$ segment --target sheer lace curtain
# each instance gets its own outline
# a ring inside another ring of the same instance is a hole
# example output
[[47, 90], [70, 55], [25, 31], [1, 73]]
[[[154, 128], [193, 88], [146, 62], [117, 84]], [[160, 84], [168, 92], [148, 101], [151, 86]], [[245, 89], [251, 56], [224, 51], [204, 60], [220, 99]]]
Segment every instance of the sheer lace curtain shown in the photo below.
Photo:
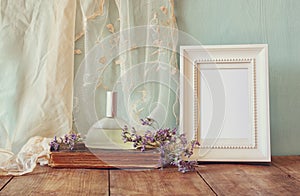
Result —
[[46, 158], [49, 153], [48, 139], [56, 135], [62, 135], [74, 128], [84, 136], [91, 125], [105, 114], [105, 91], [110, 90], [117, 91], [119, 96], [119, 115], [129, 123], [134, 125], [141, 117], [150, 116], [158, 120], [161, 126], [175, 127], [178, 122], [177, 80], [176, 45], [176, 23], [173, 8], [173, 0], [79, 0], [75, 1], [29, 0], [19, 1], [1, 0], [0, 29], [0, 65], [1, 69], [0, 76], [0, 174], [5, 175], [11, 174], [20, 175], [32, 171], [38, 159]]
[[173, 1], [167, 0], [159, 0], [155, 1], [149, 0], [123, 0], [90, 2], [81, 0], [80, 3], [80, 15], [78, 15], [78, 19], [82, 18], [83, 23], [77, 23], [76, 28], [76, 45], [75, 68], [76, 70], [74, 88], [74, 113], [75, 127], [84, 135], [92, 124], [105, 115], [105, 91], [110, 90], [117, 91], [119, 99], [118, 110], [119, 116], [130, 124], [136, 126], [140, 118], [148, 116], [155, 118], [161, 126], [174, 127], [178, 121], [178, 103], [176, 97], [178, 93], [177, 76], [176, 45], [177, 46], [176, 33], [177, 27], [173, 7], [174, 9]]

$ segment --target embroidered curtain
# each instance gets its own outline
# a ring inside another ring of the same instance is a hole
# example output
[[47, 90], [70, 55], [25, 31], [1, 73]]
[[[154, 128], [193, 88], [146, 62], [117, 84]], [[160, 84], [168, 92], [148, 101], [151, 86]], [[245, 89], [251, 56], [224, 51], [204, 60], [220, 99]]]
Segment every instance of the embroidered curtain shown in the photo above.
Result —
[[149, 116], [157, 120], [160, 126], [174, 127], [178, 121], [177, 83], [178, 79], [176, 55], [177, 37], [176, 32], [176, 22], [173, 9], [174, 8], [173, 1], [165, 0], [154, 1], [150, 0], [139, 1], [135, 0], [125, 1], [117, 0], [115, 1], [99, 1], [98, 4], [92, 4], [88, 1], [80, 1], [81, 15], [77, 17], [82, 18], [83, 23], [77, 23], [76, 30], [76, 70], [74, 88], [74, 114], [75, 126], [79, 131], [85, 135], [90, 126], [105, 115], [105, 91], [110, 90], [117, 91], [119, 99], [118, 110], [119, 116], [131, 125], [137, 126], [139, 119]]

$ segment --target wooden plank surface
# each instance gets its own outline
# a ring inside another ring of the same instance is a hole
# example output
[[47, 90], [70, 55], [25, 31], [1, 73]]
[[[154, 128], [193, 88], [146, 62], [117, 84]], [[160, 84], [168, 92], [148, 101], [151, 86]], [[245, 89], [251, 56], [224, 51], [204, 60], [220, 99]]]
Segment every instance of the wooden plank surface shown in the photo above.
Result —
[[131, 170], [110, 170], [110, 191], [111, 195], [121, 196], [122, 195], [173, 195], [171, 196], [180, 195], [215, 195], [196, 172], [192, 172], [183, 174], [177, 171], [177, 168], [165, 168], [162, 170], [135, 171]]
[[300, 195], [300, 183], [293, 178], [283, 172], [279, 169], [273, 166], [254, 165], [238, 164], [207, 164], [197, 168], [197, 169], [200, 174], [214, 191], [218, 195]]
[[38, 166], [33, 173], [27, 174], [23, 176], [15, 177], [8, 183], [0, 193], [0, 195], [10, 195], [8, 196], [17, 195], [108, 195], [108, 170], [100, 170], [70, 169], [55, 169], [47, 167], [42, 167]]
[[14, 177], [11, 176], [0, 176], [0, 192], [6, 184]]
[[78, 169], [59, 169], [38, 166], [32, 173], [16, 177], [0, 177], [0, 195], [94, 195], [132, 195], [229, 195], [300, 195], [300, 182], [299, 178], [300, 156], [294, 156], [290, 157], [273, 157], [271, 166], [239, 164], [202, 164], [197, 167], [197, 172], [192, 172], [184, 174], [177, 171], [177, 168], [166, 168], [162, 170], [155, 169], [149, 170], [120, 170]]
[[276, 157], [272, 157], [272, 164], [279, 168], [281, 170], [288, 174], [292, 177], [293, 177], [297, 180], [300, 181], [300, 156], [274, 156]]

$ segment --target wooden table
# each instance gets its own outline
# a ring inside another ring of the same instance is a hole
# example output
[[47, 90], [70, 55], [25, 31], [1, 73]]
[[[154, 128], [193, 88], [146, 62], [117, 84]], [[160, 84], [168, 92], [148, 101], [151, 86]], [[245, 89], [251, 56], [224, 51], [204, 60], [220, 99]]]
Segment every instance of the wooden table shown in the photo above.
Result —
[[260, 195], [300, 195], [300, 156], [287, 156], [283, 157], [273, 157], [271, 165], [237, 164], [202, 164], [197, 167], [197, 171], [184, 174], [177, 172], [177, 168], [166, 168], [162, 170], [144, 170], [140, 171], [134, 170], [124, 170], [78, 169], [57, 169], [39, 166], [31, 173], [17, 177], [0, 177], [0, 195], [94, 195], [177, 195]]

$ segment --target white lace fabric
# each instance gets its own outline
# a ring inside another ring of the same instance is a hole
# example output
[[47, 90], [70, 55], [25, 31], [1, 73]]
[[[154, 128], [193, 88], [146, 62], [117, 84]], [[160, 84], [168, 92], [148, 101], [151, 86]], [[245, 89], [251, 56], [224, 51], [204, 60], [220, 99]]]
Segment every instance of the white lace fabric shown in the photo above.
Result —
[[0, 149], [0, 154], [1, 158], [0, 165], [0, 175], [22, 175], [27, 173], [32, 172], [36, 165], [36, 164], [40, 163], [42, 165], [48, 164], [50, 150], [49, 145], [50, 140], [51, 139], [37, 136], [29, 139], [29, 141], [25, 144], [17, 155], [13, 155], [11, 152]]

